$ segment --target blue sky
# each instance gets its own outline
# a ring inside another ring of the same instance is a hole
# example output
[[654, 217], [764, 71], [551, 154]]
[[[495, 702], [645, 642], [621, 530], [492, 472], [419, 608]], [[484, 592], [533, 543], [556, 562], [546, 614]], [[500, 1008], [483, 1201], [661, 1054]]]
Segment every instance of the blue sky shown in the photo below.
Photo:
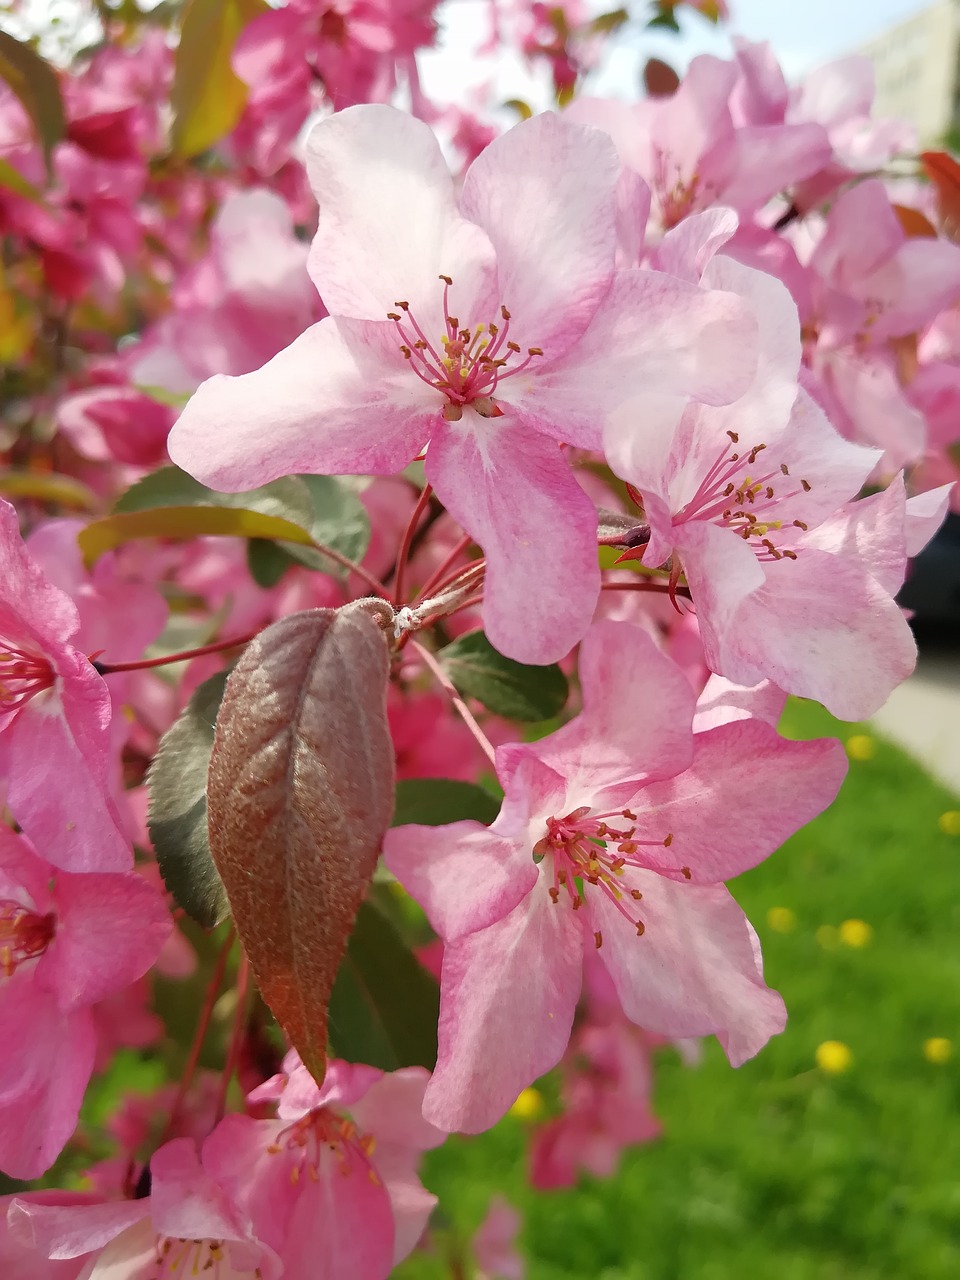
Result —
[[[930, 0], [730, 0], [733, 20], [717, 30], [694, 13], [684, 16], [682, 36], [639, 30], [620, 45], [608, 60], [604, 74], [589, 86], [594, 94], [630, 95], [639, 69], [648, 55], [660, 56], [681, 70], [695, 54], [707, 52], [729, 57], [731, 34], [771, 42], [789, 79], [844, 52], [901, 20], [928, 7]], [[500, 60], [497, 66], [478, 62], [473, 55], [486, 30], [487, 0], [448, 0], [441, 11], [444, 29], [444, 48], [422, 58], [424, 86], [440, 100], [463, 101], [464, 89], [493, 78], [494, 98], [525, 97], [545, 107], [544, 84], [535, 84], [519, 60]], [[619, 0], [595, 1], [597, 12], [615, 8]]]

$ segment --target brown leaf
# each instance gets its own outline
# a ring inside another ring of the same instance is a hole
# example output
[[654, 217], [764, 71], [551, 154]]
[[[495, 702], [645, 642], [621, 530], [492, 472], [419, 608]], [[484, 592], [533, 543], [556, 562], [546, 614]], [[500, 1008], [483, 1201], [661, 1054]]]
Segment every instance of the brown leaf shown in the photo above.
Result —
[[946, 237], [956, 242], [960, 241], [960, 166], [955, 159], [946, 152], [921, 152], [920, 159], [924, 171], [936, 190], [937, 194], [938, 214], [942, 231]]
[[381, 602], [363, 601], [336, 610], [318, 609], [286, 617], [266, 629], [249, 645], [228, 679], [218, 720], [208, 776], [208, 810], [211, 853], [226, 889], [234, 921], [263, 996], [317, 1082], [324, 1076], [329, 996], [361, 899], [373, 873], [394, 803], [394, 755], [384, 707], [390, 654], [381, 625], [389, 608]]
[[893, 203], [891, 207], [901, 227], [907, 236], [913, 238], [937, 238], [937, 230], [922, 212], [909, 206]]
[[643, 70], [643, 80], [647, 94], [652, 97], [661, 97], [670, 96], [675, 93], [681, 82], [676, 71], [665, 62], [657, 58], [649, 58]]

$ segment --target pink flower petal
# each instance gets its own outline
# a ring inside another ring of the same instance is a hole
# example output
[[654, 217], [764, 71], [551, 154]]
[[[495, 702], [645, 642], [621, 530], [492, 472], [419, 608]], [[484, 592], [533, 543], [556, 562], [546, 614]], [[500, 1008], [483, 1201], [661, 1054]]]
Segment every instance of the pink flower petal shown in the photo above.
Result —
[[512, 422], [509, 412], [499, 419], [485, 419], [469, 409], [461, 420], [433, 438], [427, 457], [427, 475], [450, 514], [482, 545], [487, 561], [484, 603], [484, 626], [491, 643], [507, 656], [526, 663], [551, 663], [564, 656], [586, 631], [593, 614], [599, 589], [599, 572], [596, 549], [596, 509], [572, 475], [556, 443]]
[[567, 795], [587, 804], [606, 788], [629, 789], [634, 779], [670, 776], [686, 768], [692, 756], [691, 726], [695, 703], [694, 691], [678, 667], [663, 654], [645, 630], [620, 621], [602, 620], [593, 625], [580, 646], [579, 670], [584, 704], [582, 714], [552, 734], [525, 748], [567, 781]]
[[34, 1248], [43, 1256], [54, 1259], [75, 1258], [102, 1248], [133, 1224], [149, 1216], [150, 1205], [148, 1200], [122, 1201], [93, 1204], [42, 1204], [28, 1196], [13, 1199], [7, 1214], [11, 1235]]
[[494, 253], [484, 232], [457, 212], [453, 180], [432, 130], [424, 123], [390, 106], [364, 105], [340, 111], [314, 127], [307, 141], [307, 171], [320, 207], [318, 229], [309, 257], [309, 270], [327, 308], [334, 315], [372, 321], [384, 320], [400, 300], [406, 301], [428, 335], [443, 333], [441, 272], [454, 280], [449, 296], [453, 312], [467, 325], [490, 317], [493, 304]]
[[650, 871], [630, 871], [628, 884], [644, 894], [637, 907], [646, 929], [640, 937], [604, 894], [588, 894], [587, 903], [591, 925], [602, 932], [600, 956], [612, 976], [626, 1016], [647, 1030], [674, 1037], [717, 1034], [734, 1067], [758, 1052], [771, 1036], [783, 1030], [787, 1017], [781, 997], [764, 985], [756, 937], [741, 910], [725, 888], [671, 881]]
[[56, 937], [41, 961], [43, 980], [55, 993], [63, 1011], [99, 1001], [139, 979], [154, 963], [172, 928], [172, 921], [160, 893], [137, 874], [91, 873], [59, 876], [56, 887], [58, 921]]
[[441, 1129], [474, 1133], [489, 1128], [507, 1111], [522, 1090], [559, 1061], [568, 1042], [582, 977], [582, 935], [579, 920], [565, 905], [553, 905], [542, 881], [512, 913], [488, 928], [445, 947], [442, 973], [438, 1063], [424, 1098], [424, 1117]]
[[832, 739], [798, 742], [782, 739], [771, 726], [744, 719], [696, 735], [692, 766], [677, 776], [647, 785], [628, 805], [637, 815], [637, 838], [659, 839], [672, 835], [670, 847], [643, 848], [641, 855], [651, 868], [678, 875], [684, 867], [694, 883], [719, 883], [741, 874], [775, 851], [784, 840], [827, 808], [836, 796], [847, 769], [847, 758], [840, 743]]
[[393, 473], [402, 470], [425, 444], [443, 405], [442, 396], [424, 385], [405, 364], [393, 323], [339, 322], [329, 318], [314, 325], [260, 369], [238, 377], [215, 376], [203, 384], [189, 402], [171, 432], [167, 446], [174, 462], [204, 483], [226, 491], [247, 490], [287, 474]]
[[461, 211], [486, 231], [496, 252], [499, 301], [508, 307], [519, 345], [542, 347], [552, 361], [581, 336], [608, 291], [613, 275], [616, 240], [614, 217], [619, 165], [613, 144], [597, 130], [584, 128], [549, 112], [522, 122], [492, 142], [472, 164], [463, 182]]

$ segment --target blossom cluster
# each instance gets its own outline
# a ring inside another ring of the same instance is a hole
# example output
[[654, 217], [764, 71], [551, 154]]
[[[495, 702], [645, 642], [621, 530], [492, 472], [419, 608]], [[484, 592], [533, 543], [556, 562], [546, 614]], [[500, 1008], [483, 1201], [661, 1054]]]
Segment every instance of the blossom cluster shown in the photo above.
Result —
[[[298, 0], [260, 11], [230, 0], [237, 30], [207, 47], [184, 15], [178, 48], [161, 26], [103, 8], [103, 43], [57, 72], [8, 34], [33, 95], [0, 84], [0, 449], [0, 627], [0, 1172], [22, 1184], [0, 1200], [0, 1274], [13, 1280], [235, 1276], [380, 1280], [425, 1240], [436, 1196], [419, 1181], [420, 1157], [451, 1134], [488, 1130], [541, 1075], [558, 1068], [559, 1106], [531, 1135], [530, 1179], [544, 1189], [615, 1172], [621, 1148], [660, 1135], [649, 1097], [655, 1056], [715, 1035], [735, 1068], [784, 1029], [788, 1010], [765, 981], [758, 937], [727, 886], [833, 802], [847, 765], [837, 740], [789, 741], [776, 729], [788, 695], [817, 700], [841, 720], [869, 718], [913, 669], [917, 649], [896, 598], [909, 567], [954, 501], [960, 411], [960, 257], [941, 158], [931, 186], [907, 125], [873, 117], [870, 64], [846, 58], [789, 87], [769, 47], [736, 40], [733, 58], [696, 57], [675, 88], [631, 102], [591, 98], [582, 87], [621, 22], [573, 1], [490, 5], [490, 47], [513, 43], [551, 78], [557, 106], [506, 127], [502, 113], [428, 101], [416, 65], [446, 16], [428, 0]], [[329, 882], [329, 847], [352, 851], [390, 777], [365, 776], [381, 725], [396, 763], [395, 825], [373, 831], [375, 872]], [[448, 1243], [452, 1275], [521, 1277], [510, 1206], [495, 1204], [475, 1240]], [[320, 932], [293, 936], [291, 968], [264, 974], [282, 926], [249, 914], [276, 883]], [[264, 825], [237, 887], [218, 815], [241, 795]], [[328, 949], [330, 1060], [293, 1030]], [[348, 619], [384, 657], [385, 687], [356, 689], [351, 633], [326, 641], [331, 619]], [[282, 627], [309, 613], [321, 636], [299, 676]], [[125, 1063], [158, 1063], [161, 1086], [129, 1093]], [[92, 1076], [112, 1106], [105, 1132], [84, 1102]], [[224, 783], [223, 758], [247, 738], [241, 783]], [[309, 707], [339, 697], [335, 744]], [[321, 924], [340, 911], [348, 952]], [[280, 1022], [251, 990], [251, 968]]]

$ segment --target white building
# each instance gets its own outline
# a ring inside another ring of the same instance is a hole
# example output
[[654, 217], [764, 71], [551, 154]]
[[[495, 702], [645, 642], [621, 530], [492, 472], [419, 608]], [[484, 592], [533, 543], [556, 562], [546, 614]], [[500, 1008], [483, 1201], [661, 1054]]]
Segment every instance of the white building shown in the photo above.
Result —
[[949, 129], [960, 122], [960, 0], [940, 0], [918, 14], [897, 24], [860, 47], [858, 51], [871, 57], [875, 65], [876, 81], [875, 117], [892, 116], [908, 120], [917, 128], [921, 143], [928, 144], [941, 140]]

